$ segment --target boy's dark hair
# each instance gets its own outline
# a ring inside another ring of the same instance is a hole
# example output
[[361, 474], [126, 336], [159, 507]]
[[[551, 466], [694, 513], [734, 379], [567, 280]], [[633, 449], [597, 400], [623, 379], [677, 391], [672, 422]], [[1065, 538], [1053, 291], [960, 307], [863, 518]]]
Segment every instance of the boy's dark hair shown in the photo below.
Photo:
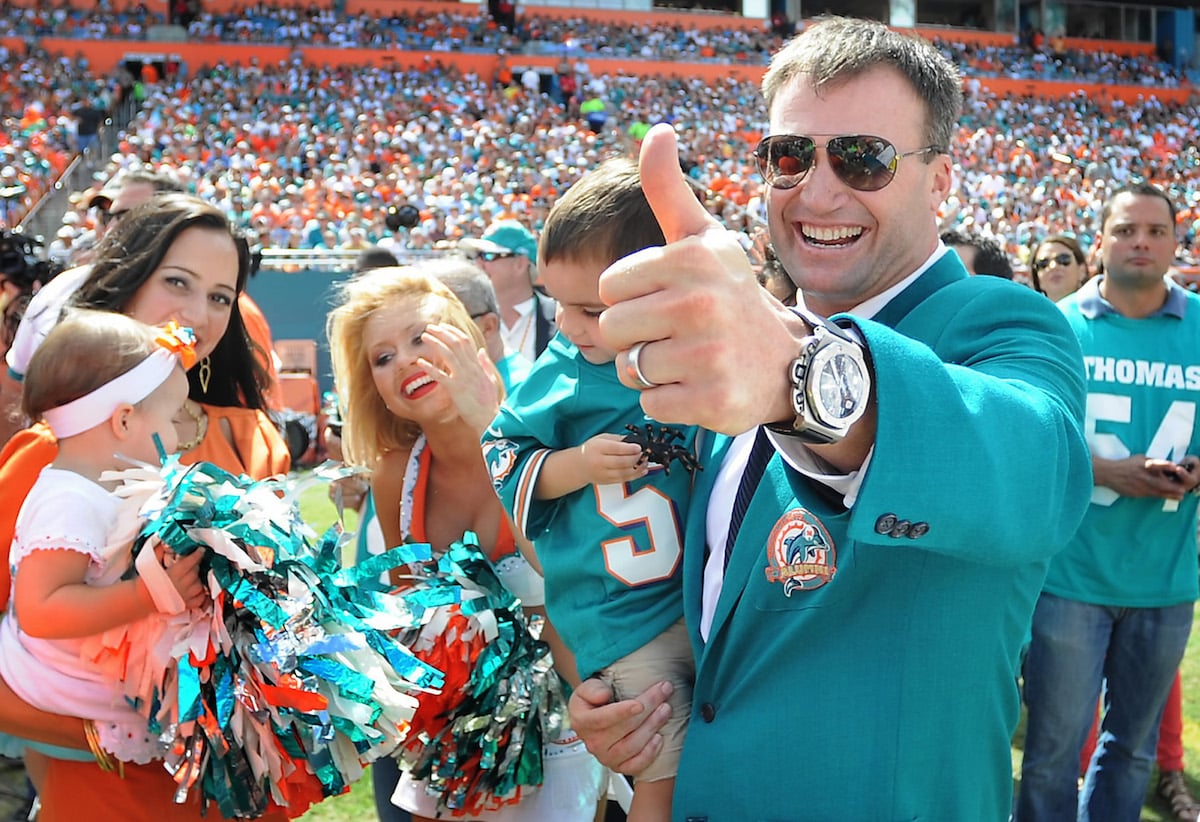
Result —
[[637, 164], [629, 158], [615, 157], [604, 161], [571, 186], [550, 210], [541, 233], [539, 245], [539, 266], [560, 259], [576, 260], [587, 259], [608, 264], [645, 248], [665, 245], [665, 238], [641, 187]]

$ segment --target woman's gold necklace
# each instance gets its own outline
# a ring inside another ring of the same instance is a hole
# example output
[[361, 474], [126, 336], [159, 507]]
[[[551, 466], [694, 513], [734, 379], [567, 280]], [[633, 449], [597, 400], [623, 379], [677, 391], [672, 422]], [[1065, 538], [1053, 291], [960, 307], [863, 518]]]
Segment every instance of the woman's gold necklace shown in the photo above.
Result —
[[207, 432], [208, 422], [207, 414], [202, 409], [194, 411], [189, 402], [185, 402], [183, 406], [184, 410], [196, 425], [197, 429], [196, 435], [193, 439], [178, 446], [177, 453], [183, 453], [189, 451], [199, 445], [203, 440]]

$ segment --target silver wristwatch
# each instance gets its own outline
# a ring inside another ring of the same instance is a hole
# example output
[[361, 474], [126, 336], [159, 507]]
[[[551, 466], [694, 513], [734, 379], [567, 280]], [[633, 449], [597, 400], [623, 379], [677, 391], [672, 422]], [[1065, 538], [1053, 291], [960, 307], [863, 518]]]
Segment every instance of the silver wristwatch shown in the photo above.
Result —
[[785, 422], [768, 425], [769, 430], [813, 444], [830, 444], [842, 440], [852, 425], [862, 417], [866, 409], [871, 387], [871, 380], [862, 345], [836, 326], [818, 318], [805, 316], [806, 321], [813, 327], [813, 333], [804, 340], [800, 354], [789, 365], [789, 378], [792, 384], [791, 399], [795, 416], [789, 425]]

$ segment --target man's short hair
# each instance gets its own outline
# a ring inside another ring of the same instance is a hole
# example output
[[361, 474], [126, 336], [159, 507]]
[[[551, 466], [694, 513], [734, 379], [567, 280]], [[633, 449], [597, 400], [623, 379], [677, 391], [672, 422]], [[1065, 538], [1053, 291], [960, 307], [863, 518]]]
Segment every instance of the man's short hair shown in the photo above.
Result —
[[1175, 230], [1177, 209], [1174, 201], [1163, 189], [1149, 182], [1138, 182], [1123, 186], [1111, 192], [1104, 202], [1101, 213], [1099, 227], [1099, 233], [1103, 233], [1106, 224], [1112, 212], [1112, 204], [1117, 197], [1122, 194], [1131, 194], [1137, 196], [1147, 196], [1160, 198], [1167, 204], [1170, 215], [1170, 223]]
[[119, 191], [126, 186], [132, 184], [148, 184], [158, 193], [171, 192], [186, 193], [185, 186], [175, 174], [167, 171], [158, 171], [146, 168], [134, 168], [124, 172], [118, 177], [106, 184], [104, 188], [91, 196], [86, 204], [87, 208], [97, 207], [107, 209]]
[[421, 270], [437, 278], [457, 296], [473, 319], [491, 313], [499, 316], [500, 310], [494, 287], [486, 272], [469, 260], [451, 257], [424, 263]]
[[929, 42], [917, 36], [898, 32], [877, 21], [832, 16], [819, 18], [775, 54], [763, 79], [762, 92], [769, 112], [775, 97], [796, 78], [803, 76], [816, 91], [841, 84], [877, 67], [891, 67], [904, 76], [926, 107], [926, 142], [944, 151], [949, 151], [961, 111], [963, 98], [961, 77], [957, 68]]
[[373, 245], [362, 249], [355, 261], [354, 272], [359, 273], [378, 268], [399, 266], [399, 259], [389, 250], [377, 245]]

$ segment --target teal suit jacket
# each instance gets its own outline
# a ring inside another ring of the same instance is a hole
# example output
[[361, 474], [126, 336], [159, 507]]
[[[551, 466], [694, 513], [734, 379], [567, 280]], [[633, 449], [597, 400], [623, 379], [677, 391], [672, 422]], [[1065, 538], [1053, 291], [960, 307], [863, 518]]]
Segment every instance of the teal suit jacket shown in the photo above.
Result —
[[[697, 638], [705, 547], [705, 505], [692, 503], [685, 548], [685, 610], [697, 644], [697, 682], [674, 801], [674, 819], [748, 822], [755, 820], [925, 820], [1002, 822], [1008, 818], [1012, 790], [1010, 740], [1020, 714], [1017, 684], [1020, 653], [1051, 555], [1068, 541], [1085, 511], [1093, 482], [1082, 429], [1085, 389], [1080, 349], [1061, 312], [1039, 293], [995, 277], [968, 277], [955, 255], [949, 252], [870, 321], [851, 318], [867, 343], [874, 369], [878, 412], [877, 442], [853, 509], [773, 456], [735, 543], [707, 644]], [[706, 500], [726, 441], [716, 437], [696, 498]]]

